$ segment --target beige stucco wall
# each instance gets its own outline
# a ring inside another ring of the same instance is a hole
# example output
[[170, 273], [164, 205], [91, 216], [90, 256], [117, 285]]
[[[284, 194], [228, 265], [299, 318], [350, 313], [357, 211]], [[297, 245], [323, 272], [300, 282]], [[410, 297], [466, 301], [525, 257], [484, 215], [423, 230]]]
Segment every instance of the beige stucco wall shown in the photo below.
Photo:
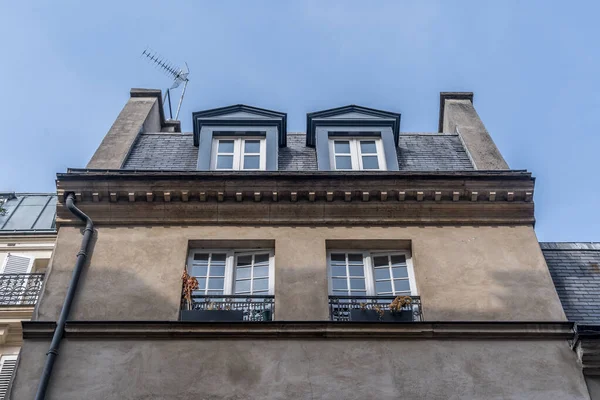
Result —
[[[357, 240], [366, 247], [384, 240], [406, 241], [411, 246], [417, 286], [422, 300], [425, 320], [565, 320], [564, 314], [533, 230], [528, 226], [402, 227], [306, 227], [176, 226], [97, 227], [90, 254], [90, 262], [83, 273], [70, 320], [178, 320], [181, 290], [181, 276], [186, 260], [190, 240], [275, 240], [275, 320], [328, 320], [328, 292], [326, 262], [327, 240]], [[81, 227], [62, 227], [59, 232], [56, 247], [47, 282], [39, 307], [39, 320], [57, 320], [81, 240]]]
[[[560, 400], [589, 399], [583, 377], [576, 363], [576, 356], [564, 341], [517, 341], [489, 340], [485, 341], [435, 340], [198, 340], [121, 340], [100, 341], [64, 339], [51, 379], [47, 399], [73, 400], [88, 399], [116, 400], [261, 399], [395, 399], [427, 400], [470, 399], [519, 399]], [[17, 370], [11, 399], [33, 399], [49, 341], [27, 340], [22, 351], [20, 364], [30, 367]]]

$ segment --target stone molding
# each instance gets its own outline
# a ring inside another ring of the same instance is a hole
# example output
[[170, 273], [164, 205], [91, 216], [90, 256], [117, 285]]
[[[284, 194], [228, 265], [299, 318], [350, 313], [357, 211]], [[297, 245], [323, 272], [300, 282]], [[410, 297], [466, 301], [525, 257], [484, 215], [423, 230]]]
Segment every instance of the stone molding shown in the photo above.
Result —
[[[67, 321], [65, 331], [65, 337], [71, 339], [180, 339], [188, 338], [203, 339], [284, 339], [288, 338], [373, 339], [466, 339], [470, 340], [485, 339], [570, 340], [574, 337], [573, 323], [567, 322], [432, 322], [380, 323], [312, 321], [302, 322], [284, 321], [262, 322], [234, 322], [230, 323], [167, 321]], [[55, 322], [33, 321], [23, 321], [23, 335], [25, 339], [51, 339], [56, 325]]]

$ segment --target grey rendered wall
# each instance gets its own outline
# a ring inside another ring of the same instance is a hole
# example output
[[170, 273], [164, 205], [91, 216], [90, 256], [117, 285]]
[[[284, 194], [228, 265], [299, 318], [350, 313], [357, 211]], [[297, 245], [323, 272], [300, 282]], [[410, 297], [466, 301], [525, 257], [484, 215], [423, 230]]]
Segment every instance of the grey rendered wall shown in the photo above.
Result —
[[395, 141], [394, 140], [392, 129], [388, 127], [375, 128], [369, 127], [316, 127], [316, 144], [318, 169], [326, 171], [332, 170], [331, 165], [329, 149], [329, 132], [380, 132], [383, 145], [385, 158], [388, 171], [395, 171], [399, 170]]
[[206, 126], [201, 129], [199, 141], [198, 160], [197, 169], [201, 171], [206, 171], [211, 169], [211, 155], [213, 136], [213, 132], [225, 131], [262, 132], [266, 132], [266, 171], [277, 171], [278, 167], [278, 135], [277, 128], [272, 126], [258, 127], [237, 127], [233, 128], [230, 126], [214, 126], [206, 127]]
[[[139, 341], [64, 339], [49, 387], [48, 400], [79, 400], [83, 399], [122, 400], [257, 399], [390, 400], [405, 399], [418, 400], [481, 399], [564, 400], [589, 399], [584, 379], [577, 365], [575, 355], [564, 341], [515, 341], [493, 340], [484, 341], [434, 340], [253, 340], [143, 340]], [[15, 379], [11, 399], [33, 399], [49, 342], [45, 341], [27, 340], [21, 352], [20, 365]]]

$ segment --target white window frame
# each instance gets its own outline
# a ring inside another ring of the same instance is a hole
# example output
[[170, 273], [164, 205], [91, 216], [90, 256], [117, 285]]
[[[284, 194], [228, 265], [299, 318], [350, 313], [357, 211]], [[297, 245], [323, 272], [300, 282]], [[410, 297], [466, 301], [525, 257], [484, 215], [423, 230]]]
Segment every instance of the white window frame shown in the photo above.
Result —
[[[274, 249], [257, 249], [253, 250], [247, 249], [238, 249], [234, 250], [230, 249], [197, 249], [190, 249], [186, 269], [191, 276], [193, 276], [191, 270], [194, 254], [201, 253], [215, 253], [226, 254], [225, 272], [223, 296], [237, 295], [234, 293], [235, 275], [235, 268], [237, 257], [245, 255], [250, 255], [258, 253], [269, 253], [269, 286], [267, 295], [271, 296], [274, 295]], [[248, 294], [240, 294], [243, 296], [253, 296]]]
[[[238, 170], [243, 171], [249, 171], [266, 170], [266, 137], [262, 136], [215, 136], [212, 141], [211, 162], [211, 170], [228, 171]], [[244, 169], [243, 166], [244, 154], [253, 155], [259, 155], [259, 169]], [[233, 163], [231, 169], [217, 168], [217, 155], [233, 155]], [[258, 140], [260, 143], [260, 153], [244, 153], [244, 144], [246, 140]], [[218, 145], [220, 140], [234, 141], [234, 149], [233, 153], [218, 153]]]
[[28, 258], [29, 260], [29, 264], [26, 272], [22, 273], [23, 274], [28, 274], [32, 273], [33, 266], [35, 261], [35, 258], [29, 255], [16, 253], [9, 252], [4, 259], [2, 265], [0, 269], [0, 274], [4, 274], [6, 272], [4, 272], [8, 263], [9, 257], [12, 256], [10, 255], [19, 257]]
[[[385, 171], [387, 168], [383, 146], [383, 140], [379, 137], [329, 137], [330, 166], [332, 170], [347, 171], [355, 170], [374, 171]], [[374, 141], [376, 146], [379, 169], [363, 169], [362, 155], [360, 145], [360, 141]], [[338, 169], [336, 166], [336, 162], [335, 155], [348, 155], [348, 153], [335, 153], [335, 141], [345, 141], [349, 142], [350, 148], [350, 154], [352, 169]]]
[[15, 361], [15, 368], [12, 370], [11, 375], [10, 381], [7, 383], [5, 388], [1, 388], [4, 393], [0, 393], [0, 399], [5, 399], [14, 378], [17, 366], [16, 363], [18, 359], [18, 354], [3, 354], [0, 358], [0, 372], [2, 369], [6, 361]]
[[[366, 250], [346, 249], [335, 249], [327, 251], [327, 268], [328, 286], [329, 294], [333, 296], [332, 276], [331, 253], [343, 253], [362, 254], [366, 289], [366, 296], [378, 296], [375, 292], [375, 280], [372, 258], [378, 256], [404, 255], [406, 260], [407, 270], [411, 296], [418, 296], [418, 291], [415, 278], [411, 254], [410, 250], [376, 250], [370, 251]], [[395, 294], [391, 294], [389, 295], [378, 295], [382, 297], [395, 296]]]

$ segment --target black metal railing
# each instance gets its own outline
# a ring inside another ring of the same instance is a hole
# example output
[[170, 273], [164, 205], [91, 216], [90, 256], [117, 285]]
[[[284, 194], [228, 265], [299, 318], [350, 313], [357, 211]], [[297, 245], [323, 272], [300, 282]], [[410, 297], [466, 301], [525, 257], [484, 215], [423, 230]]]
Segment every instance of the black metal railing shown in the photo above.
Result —
[[422, 321], [422, 313], [420, 297], [416, 296], [410, 296], [410, 304], [406, 304], [398, 309], [393, 308], [390, 310], [390, 306], [397, 296], [329, 296], [330, 317], [332, 321], [402, 321], [406, 322], [415, 321]]
[[41, 273], [36, 273], [32, 274], [0, 274], [0, 306], [34, 306], [37, 302], [42, 286], [45, 274]]
[[227, 321], [272, 321], [274, 310], [274, 296], [270, 295], [257, 296], [253, 295], [193, 295], [191, 306], [185, 298], [182, 299], [181, 320]]

